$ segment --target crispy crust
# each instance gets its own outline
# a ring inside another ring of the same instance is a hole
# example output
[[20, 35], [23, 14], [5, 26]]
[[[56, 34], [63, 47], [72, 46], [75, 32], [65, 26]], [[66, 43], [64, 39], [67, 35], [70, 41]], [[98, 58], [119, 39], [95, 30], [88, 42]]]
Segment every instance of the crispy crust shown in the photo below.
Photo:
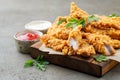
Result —
[[[94, 16], [99, 18], [99, 20], [98, 21], [94, 21], [90, 22], [89, 23], [88, 18], [90, 15], [86, 12], [77, 7], [73, 1], [71, 4], [71, 6], [70, 15], [68, 16], [63, 17], [61, 16], [57, 18], [53, 24], [48, 30], [47, 34], [44, 34], [41, 38], [41, 40], [46, 46], [58, 51], [62, 52], [65, 55], [75, 55], [90, 56], [94, 55], [98, 52], [105, 55], [114, 55], [115, 53], [115, 49], [119, 49], [120, 47], [120, 17], [115, 17], [111, 18], [106, 16], [102, 16], [96, 15]], [[82, 25], [80, 25], [75, 28], [69, 28], [65, 27], [67, 23], [68, 23], [70, 18], [74, 18], [79, 20], [80, 19], [85, 19], [86, 23], [84, 28], [82, 28]], [[58, 23], [60, 19], [64, 19], [66, 20], [59, 25], [58, 24]]]

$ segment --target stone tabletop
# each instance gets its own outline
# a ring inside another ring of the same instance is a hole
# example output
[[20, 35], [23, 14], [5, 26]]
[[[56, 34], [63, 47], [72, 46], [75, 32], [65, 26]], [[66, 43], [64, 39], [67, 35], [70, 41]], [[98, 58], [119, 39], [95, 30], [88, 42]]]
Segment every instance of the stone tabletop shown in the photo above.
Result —
[[[31, 59], [32, 58], [28, 55], [22, 54], [18, 52], [17, 52], [13, 37], [14, 34], [19, 31], [24, 30], [24, 25], [29, 22], [33, 20], [47, 20], [53, 22], [56, 18], [58, 16], [64, 16], [69, 14], [69, 10], [70, 4], [72, 1], [73, 0], [0, 0], [0, 80], [120, 80], [120, 65], [119, 65], [113, 69], [104, 76], [101, 78], [94, 77], [83, 73], [68, 69], [54, 65], [51, 64], [47, 66], [47, 70], [44, 72], [40, 71], [33, 67], [29, 68], [23, 68], [24, 62], [29, 59]], [[107, 15], [113, 13], [120, 14], [120, 0], [74, 0], [77, 5], [82, 9], [87, 11], [91, 14], [98, 14], [102, 15], [103, 14]]]

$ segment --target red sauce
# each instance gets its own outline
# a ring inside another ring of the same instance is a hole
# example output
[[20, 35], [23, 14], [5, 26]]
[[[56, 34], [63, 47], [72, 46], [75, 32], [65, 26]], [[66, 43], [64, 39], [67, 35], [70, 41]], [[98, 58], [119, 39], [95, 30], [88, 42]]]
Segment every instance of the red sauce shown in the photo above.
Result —
[[34, 40], [38, 39], [39, 36], [37, 34], [33, 33], [27, 33], [22, 35], [21, 35], [17, 37], [19, 40], [29, 41], [30, 40]]

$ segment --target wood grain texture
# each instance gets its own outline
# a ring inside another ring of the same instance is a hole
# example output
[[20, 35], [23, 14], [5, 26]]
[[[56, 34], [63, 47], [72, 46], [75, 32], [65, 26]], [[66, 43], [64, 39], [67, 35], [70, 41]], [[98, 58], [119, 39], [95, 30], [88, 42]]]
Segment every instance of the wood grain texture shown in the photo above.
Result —
[[107, 62], [103, 62], [99, 63], [97, 62], [92, 58], [83, 58], [79, 56], [67, 56], [52, 54], [48, 54], [48, 52], [43, 52], [39, 50], [39, 49], [42, 44], [39, 42], [31, 46], [30, 50], [30, 54], [32, 58], [37, 58], [37, 56], [42, 55], [44, 55], [44, 59], [48, 61], [53, 64], [68, 68], [82, 72], [98, 77], [102, 77], [104, 75], [118, 64], [118, 62], [113, 60], [108, 60]]

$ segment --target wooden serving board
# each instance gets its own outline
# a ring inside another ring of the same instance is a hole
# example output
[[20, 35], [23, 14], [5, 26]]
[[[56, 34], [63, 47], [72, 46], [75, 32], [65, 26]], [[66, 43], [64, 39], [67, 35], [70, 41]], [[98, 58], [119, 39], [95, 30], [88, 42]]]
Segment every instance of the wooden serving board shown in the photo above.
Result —
[[76, 70], [82, 72], [98, 77], [101, 77], [113, 68], [118, 64], [118, 62], [114, 60], [108, 60], [107, 62], [103, 62], [99, 63], [94, 60], [93, 58], [83, 58], [79, 56], [67, 56], [52, 54], [48, 54], [48, 52], [43, 52], [39, 50], [39, 49], [42, 44], [43, 43], [37, 42], [39, 43], [36, 43], [30, 47], [30, 54], [32, 58], [37, 58], [37, 56], [41, 55], [39, 54], [44, 55], [44, 59], [48, 61], [53, 64], [54, 64], [68, 68]]

